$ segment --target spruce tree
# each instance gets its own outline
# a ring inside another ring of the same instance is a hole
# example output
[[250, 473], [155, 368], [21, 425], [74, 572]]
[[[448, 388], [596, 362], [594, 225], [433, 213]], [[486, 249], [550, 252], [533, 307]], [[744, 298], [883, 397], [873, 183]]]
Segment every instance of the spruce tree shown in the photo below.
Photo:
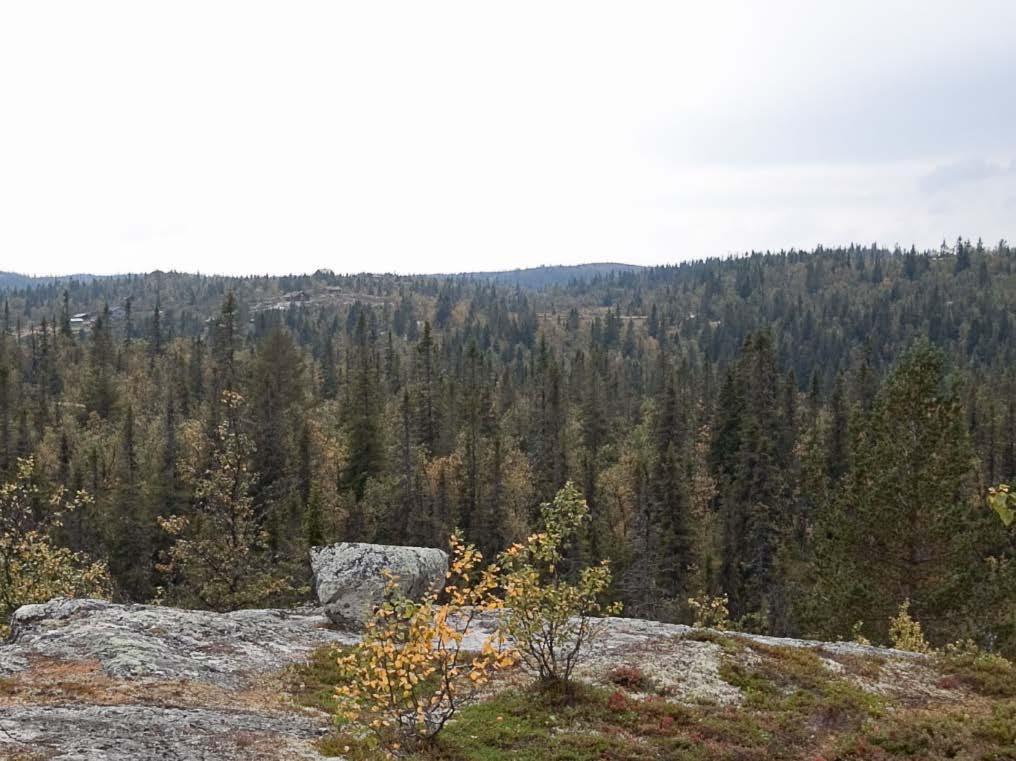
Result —
[[[355, 329], [353, 353], [354, 357], [353, 373], [346, 402], [347, 420], [348, 454], [343, 479], [343, 486], [351, 491], [357, 503], [362, 500], [368, 479], [380, 472], [383, 454], [379, 423], [378, 374], [375, 359], [375, 348], [369, 339], [365, 318], [361, 313]], [[357, 510], [350, 527], [351, 536], [363, 530], [362, 517]]]
[[851, 447], [852, 467], [819, 523], [817, 555], [818, 594], [827, 613], [825, 632], [846, 632], [860, 620], [870, 638], [886, 642], [888, 621], [901, 604], [909, 600], [913, 616], [923, 624], [931, 637], [939, 641], [962, 633], [963, 605], [971, 591], [969, 571], [977, 564], [975, 547], [977, 515], [969, 505], [973, 458], [960, 400], [946, 370], [942, 352], [922, 343], [907, 353], [882, 385], [862, 429], [854, 435]]

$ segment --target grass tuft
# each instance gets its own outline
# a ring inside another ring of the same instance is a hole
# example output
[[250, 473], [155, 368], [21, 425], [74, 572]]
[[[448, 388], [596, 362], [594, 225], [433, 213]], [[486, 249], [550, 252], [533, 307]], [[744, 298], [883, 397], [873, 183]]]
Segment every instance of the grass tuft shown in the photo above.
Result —
[[314, 708], [332, 714], [336, 711], [335, 688], [341, 679], [337, 659], [347, 652], [347, 648], [335, 645], [326, 645], [313, 650], [305, 661], [291, 666], [284, 672], [282, 677], [284, 688], [295, 704], [305, 707]]
[[989, 697], [1016, 698], [1016, 664], [998, 655], [969, 649], [950, 652], [936, 658], [936, 664], [946, 683], [944, 686], [961, 685], [978, 694]]

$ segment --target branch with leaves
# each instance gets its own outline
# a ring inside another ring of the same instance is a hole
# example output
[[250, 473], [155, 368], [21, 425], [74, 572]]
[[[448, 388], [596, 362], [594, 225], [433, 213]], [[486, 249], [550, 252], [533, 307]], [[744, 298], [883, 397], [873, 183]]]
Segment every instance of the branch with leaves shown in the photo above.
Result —
[[604, 604], [602, 600], [611, 582], [609, 560], [579, 570], [575, 581], [568, 580], [561, 572], [565, 544], [573, 538], [589, 516], [589, 509], [579, 490], [570, 481], [558, 493], [553, 502], [541, 505], [541, 514], [544, 530], [509, 548], [499, 558], [505, 607], [501, 620], [502, 631], [518, 648], [524, 662], [536, 673], [544, 686], [570, 695], [572, 675], [583, 650], [602, 633], [604, 623], [600, 617], [619, 614], [620, 603]]
[[988, 504], [998, 515], [1004, 526], [1009, 527], [1013, 524], [1016, 519], [1016, 493], [1012, 492], [1009, 484], [1000, 484], [996, 487], [990, 488], [988, 493], [987, 500]]
[[479, 570], [483, 557], [457, 533], [451, 537], [452, 560], [441, 604], [437, 593], [429, 593], [416, 603], [405, 596], [390, 576], [385, 599], [369, 621], [362, 641], [352, 652], [338, 659], [342, 679], [336, 690], [339, 720], [370, 729], [377, 743], [386, 750], [397, 754], [412, 751], [434, 739], [461, 704], [487, 683], [495, 672], [514, 666], [518, 657], [498, 631], [483, 638], [478, 650], [467, 650], [467, 638], [479, 613], [499, 610], [503, 602], [493, 594], [498, 584], [496, 565]]
[[56, 597], [109, 597], [112, 585], [106, 564], [94, 561], [86, 555], [58, 545], [53, 536], [62, 525], [63, 516], [80, 508], [90, 500], [83, 491], [68, 497], [63, 488], [45, 496], [33, 481], [34, 461], [28, 458], [19, 460], [13, 481], [0, 485], [0, 637], [6, 635], [6, 619], [21, 605], [45, 602]]

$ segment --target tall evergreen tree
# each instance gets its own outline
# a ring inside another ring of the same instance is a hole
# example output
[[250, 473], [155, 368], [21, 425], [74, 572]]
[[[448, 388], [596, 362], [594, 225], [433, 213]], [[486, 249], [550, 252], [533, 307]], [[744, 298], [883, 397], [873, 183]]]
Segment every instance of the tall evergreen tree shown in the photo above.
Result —
[[[378, 387], [379, 379], [375, 355], [376, 347], [370, 342], [365, 317], [361, 313], [355, 329], [353, 351], [353, 373], [346, 402], [347, 416], [348, 454], [346, 466], [343, 476], [343, 485], [351, 491], [358, 504], [362, 500], [368, 479], [380, 472], [382, 457], [381, 433], [378, 419], [379, 411]], [[364, 529], [363, 516], [356, 512], [350, 526], [350, 532], [353, 537]]]
[[127, 405], [121, 435], [117, 484], [111, 503], [111, 515], [105, 525], [110, 572], [122, 594], [128, 599], [149, 599], [151, 591], [153, 519], [142, 490], [143, 477], [140, 471], [135, 413], [132, 405]]
[[853, 465], [836, 497], [820, 520], [817, 569], [827, 631], [845, 631], [861, 620], [871, 636], [885, 642], [887, 622], [899, 605], [909, 600], [911, 613], [938, 640], [963, 633], [961, 610], [970, 591], [968, 572], [976, 563], [974, 546], [976, 516], [969, 504], [973, 457], [959, 399], [946, 370], [942, 353], [926, 344], [910, 350], [881, 387], [862, 430], [853, 437], [851, 457]]

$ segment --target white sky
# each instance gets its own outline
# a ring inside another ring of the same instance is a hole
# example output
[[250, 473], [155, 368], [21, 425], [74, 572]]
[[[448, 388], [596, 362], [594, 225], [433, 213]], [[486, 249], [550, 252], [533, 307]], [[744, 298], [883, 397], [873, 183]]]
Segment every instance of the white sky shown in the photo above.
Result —
[[416, 272], [480, 270], [587, 261], [668, 262], [735, 251], [850, 242], [933, 246], [958, 234], [991, 242], [1016, 236], [1016, 4], [1010, 0], [667, 2], [273, 2], [197, 2], [0, 0], [0, 269], [34, 273], [146, 271], [157, 268], [209, 272], [385, 271]]

